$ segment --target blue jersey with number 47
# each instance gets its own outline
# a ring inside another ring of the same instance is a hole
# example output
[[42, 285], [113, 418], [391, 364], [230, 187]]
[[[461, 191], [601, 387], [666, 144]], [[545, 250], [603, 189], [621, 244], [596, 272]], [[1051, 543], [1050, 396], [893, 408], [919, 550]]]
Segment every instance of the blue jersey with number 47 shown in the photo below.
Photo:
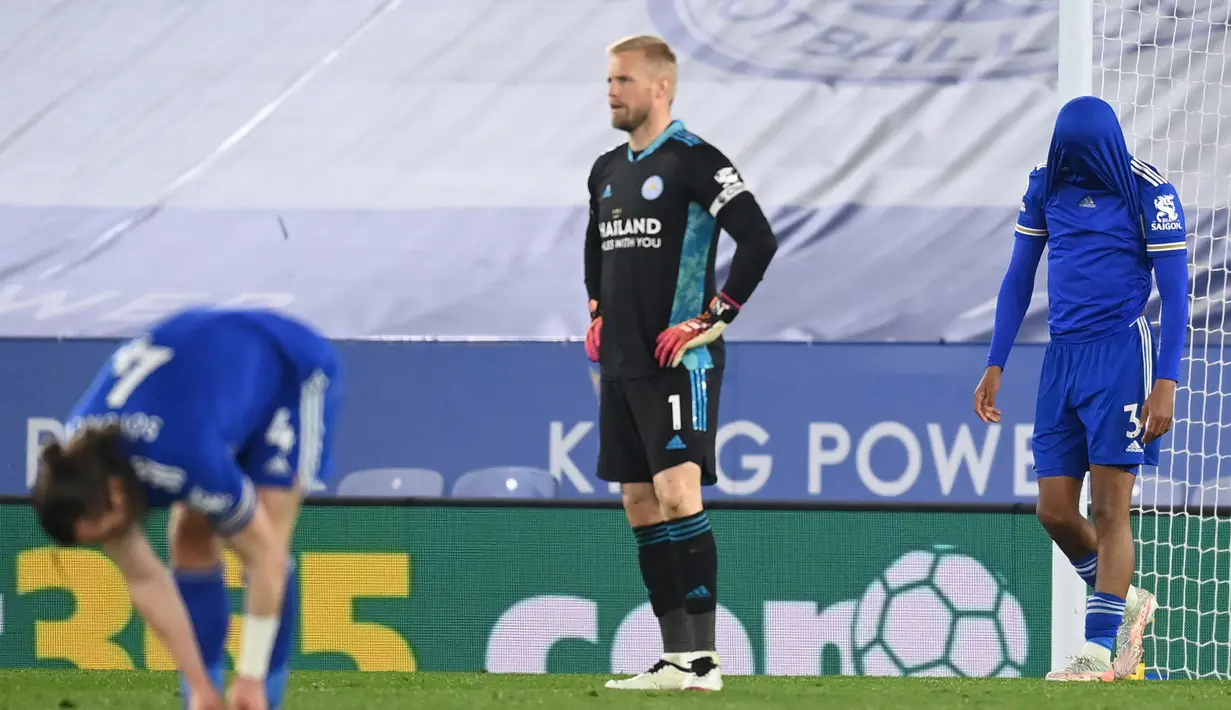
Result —
[[162, 507], [178, 501], [208, 516], [224, 536], [245, 528], [255, 511], [255, 486], [290, 487], [298, 483], [310, 492], [329, 474], [332, 432], [341, 389], [341, 367], [333, 345], [306, 326], [270, 311], [201, 309], [174, 314], [115, 351], [70, 413], [67, 428], [70, 435], [79, 427], [119, 423], [133, 468], [146, 489], [150, 507]]

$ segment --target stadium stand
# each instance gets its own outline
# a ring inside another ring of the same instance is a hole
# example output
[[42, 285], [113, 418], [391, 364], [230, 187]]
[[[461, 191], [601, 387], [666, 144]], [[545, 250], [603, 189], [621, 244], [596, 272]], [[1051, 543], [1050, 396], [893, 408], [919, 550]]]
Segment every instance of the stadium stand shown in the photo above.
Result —
[[[783, 244], [769, 277], [731, 337], [737, 339], [938, 341], [986, 338], [1026, 173], [1045, 156], [1053, 108], [1054, 55], [1000, 57], [974, 68], [946, 59], [919, 68], [890, 60], [786, 55], [795, 37], [768, 19], [738, 21], [692, 10], [693, 3], [602, 1], [415, 4], [371, 22], [383, 2], [306, 0], [295, 4], [84, 5], [67, 14], [37, 2], [7, 10], [5, 63], [20, 86], [7, 92], [0, 118], [0, 274], [0, 333], [25, 336], [120, 335], [187, 301], [274, 304], [306, 317], [337, 337], [420, 336], [580, 337], [587, 323], [579, 268], [586, 176], [594, 156], [621, 140], [604, 116], [604, 45], [619, 35], [655, 30], [682, 48], [683, 83], [676, 111], [694, 131], [728, 151], [770, 212]], [[1036, 43], [1055, 24], [1054, 14], [1022, 3], [978, 3], [1017, 9], [1018, 16], [957, 15], [948, 23], [906, 12], [911, 3], [840, 2], [817, 20], [887, 35], [939, 26], [955, 42], [970, 42], [975, 31], [1007, 31]], [[1159, 168], [1187, 173], [1186, 193], [1209, 188], [1196, 177], [1231, 174], [1225, 154], [1209, 151]], [[1171, 135], [1193, 120], [1214, 132], [1229, 116], [1157, 113], [1130, 131]], [[1143, 85], [1154, 104], [1183, 106], [1189, 84]], [[952, 83], [946, 73], [983, 68], [1017, 77], [1009, 81]], [[1037, 299], [1021, 339], [1044, 339], [1043, 299]], [[843, 73], [863, 81], [828, 84], [826, 76]], [[345, 43], [346, 49], [325, 68], [321, 59]], [[732, 248], [728, 242], [719, 255], [720, 275]], [[1191, 220], [1226, 220], [1221, 214], [1189, 215]], [[1206, 276], [1223, 273], [1218, 256]]]
[[455, 497], [476, 498], [553, 498], [558, 483], [549, 472], [529, 467], [494, 467], [467, 472], [458, 478], [451, 489], [451, 495]]
[[382, 468], [354, 472], [346, 475], [338, 484], [336, 494], [341, 497], [355, 498], [370, 497], [441, 497], [444, 493], [445, 484], [443, 476], [436, 471], [418, 468]]

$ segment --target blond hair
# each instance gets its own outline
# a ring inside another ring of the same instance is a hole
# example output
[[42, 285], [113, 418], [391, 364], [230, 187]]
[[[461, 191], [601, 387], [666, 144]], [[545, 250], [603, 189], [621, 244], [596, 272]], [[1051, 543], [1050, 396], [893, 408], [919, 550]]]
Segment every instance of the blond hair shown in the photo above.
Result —
[[631, 52], [641, 52], [654, 70], [666, 76], [670, 82], [670, 98], [674, 99], [678, 77], [678, 68], [676, 55], [667, 42], [662, 38], [651, 35], [638, 35], [624, 38], [612, 43], [607, 49], [607, 53], [611, 56]]

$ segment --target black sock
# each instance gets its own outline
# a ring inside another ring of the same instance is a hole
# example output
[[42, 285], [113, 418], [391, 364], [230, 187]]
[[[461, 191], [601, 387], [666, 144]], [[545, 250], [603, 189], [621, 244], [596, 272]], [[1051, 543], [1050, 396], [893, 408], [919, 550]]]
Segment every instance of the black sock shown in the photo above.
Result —
[[653, 611], [658, 619], [662, 636], [664, 653], [682, 653], [690, 650], [691, 640], [689, 619], [684, 610], [684, 602], [678, 586], [675, 555], [666, 522], [652, 525], [633, 528], [639, 548], [639, 564]]
[[672, 542], [675, 547], [679, 584], [684, 596], [683, 605], [689, 617], [693, 640], [693, 651], [716, 651], [715, 617], [717, 582], [717, 556], [716, 545], [706, 513], [702, 511], [694, 515], [668, 522]]

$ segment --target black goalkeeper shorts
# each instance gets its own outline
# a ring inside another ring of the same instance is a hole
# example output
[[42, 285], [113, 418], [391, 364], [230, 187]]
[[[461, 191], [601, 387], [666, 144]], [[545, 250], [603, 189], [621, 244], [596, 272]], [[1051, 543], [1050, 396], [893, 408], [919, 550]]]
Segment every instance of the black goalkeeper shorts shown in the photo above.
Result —
[[700, 466], [703, 486], [716, 483], [716, 434], [722, 371], [716, 368], [690, 371], [679, 367], [645, 378], [602, 381], [600, 391], [599, 444], [598, 477], [603, 480], [623, 483], [652, 482], [654, 474], [690, 461]]

